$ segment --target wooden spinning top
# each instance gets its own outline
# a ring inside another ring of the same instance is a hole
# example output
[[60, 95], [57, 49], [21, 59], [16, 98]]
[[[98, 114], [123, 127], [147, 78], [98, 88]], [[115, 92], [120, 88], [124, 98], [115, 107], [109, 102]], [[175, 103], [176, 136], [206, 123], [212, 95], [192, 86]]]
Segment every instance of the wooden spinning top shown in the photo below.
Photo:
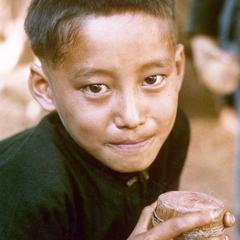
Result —
[[178, 240], [202, 240], [209, 239], [220, 236], [224, 234], [224, 228], [222, 220], [224, 213], [224, 207], [223, 203], [219, 200], [207, 194], [199, 192], [181, 191], [172, 191], [160, 195], [157, 201], [157, 206], [153, 214], [152, 221], [154, 226], [160, 223], [169, 219], [189, 213], [197, 212], [202, 211], [212, 211], [219, 212], [218, 216], [213, 224], [206, 225], [199, 228], [196, 228], [190, 232], [185, 233], [175, 239]]

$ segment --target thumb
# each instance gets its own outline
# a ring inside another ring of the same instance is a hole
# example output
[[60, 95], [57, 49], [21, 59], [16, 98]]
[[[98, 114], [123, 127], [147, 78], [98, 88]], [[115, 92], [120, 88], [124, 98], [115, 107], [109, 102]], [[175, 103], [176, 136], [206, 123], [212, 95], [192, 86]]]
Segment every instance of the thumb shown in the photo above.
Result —
[[223, 222], [225, 227], [230, 227], [234, 226], [234, 225], [236, 221], [234, 215], [229, 212], [226, 212], [224, 215]]

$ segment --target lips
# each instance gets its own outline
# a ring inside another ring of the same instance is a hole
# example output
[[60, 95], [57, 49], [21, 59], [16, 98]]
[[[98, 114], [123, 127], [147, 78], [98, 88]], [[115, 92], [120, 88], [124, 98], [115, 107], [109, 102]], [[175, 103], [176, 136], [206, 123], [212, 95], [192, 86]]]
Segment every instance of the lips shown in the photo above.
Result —
[[107, 145], [119, 151], [126, 152], [134, 152], [144, 150], [150, 145], [151, 145], [152, 141], [153, 141], [153, 137], [149, 137], [141, 140], [125, 140], [120, 142], [112, 143], [111, 143]]

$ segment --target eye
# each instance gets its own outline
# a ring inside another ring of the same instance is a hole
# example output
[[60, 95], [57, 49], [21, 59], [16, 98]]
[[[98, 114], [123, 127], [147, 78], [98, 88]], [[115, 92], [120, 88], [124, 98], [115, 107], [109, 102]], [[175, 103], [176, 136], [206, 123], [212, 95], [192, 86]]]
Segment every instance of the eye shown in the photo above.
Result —
[[165, 83], [166, 76], [165, 75], [155, 74], [157, 75], [152, 75], [148, 77], [147, 76], [144, 80], [143, 86], [150, 87], [158, 87]]
[[85, 86], [82, 89], [82, 91], [88, 95], [93, 96], [100, 96], [106, 94], [109, 90], [109, 89], [106, 85], [102, 84], [93, 84]]

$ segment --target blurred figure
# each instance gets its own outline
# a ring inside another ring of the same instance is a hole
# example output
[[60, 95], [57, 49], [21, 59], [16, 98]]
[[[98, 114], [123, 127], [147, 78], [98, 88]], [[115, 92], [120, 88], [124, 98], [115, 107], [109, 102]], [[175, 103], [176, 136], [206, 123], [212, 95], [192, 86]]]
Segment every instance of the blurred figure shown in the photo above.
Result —
[[[220, 118], [226, 126], [236, 133], [237, 133], [237, 146], [235, 166], [236, 196], [236, 214], [239, 222], [240, 218], [240, 191], [239, 187], [240, 183], [240, 134], [239, 130], [240, 116], [240, 91], [239, 87], [240, 73], [240, 0], [188, 0], [189, 7], [188, 12], [187, 27], [187, 31], [191, 38], [191, 46], [194, 64], [201, 80], [209, 90], [220, 96], [220, 100], [222, 105], [222, 109], [220, 114]], [[237, 234], [236, 239], [240, 239], [240, 225], [238, 221], [237, 228]]]
[[200, 79], [209, 90], [220, 96], [220, 103], [222, 108], [220, 114], [220, 118], [226, 127], [236, 133], [238, 124], [236, 110], [238, 101], [236, 100], [238, 93], [240, 73], [240, 12], [239, 10], [240, 0], [189, 0], [189, 12], [187, 22], [187, 31], [191, 37], [191, 45], [194, 64]]
[[24, 15], [26, 8], [26, 4], [30, 1], [26, 0], [14, 1], [0, 0], [0, 50], [1, 54], [0, 63], [0, 74], [5, 73], [13, 70], [16, 66], [22, 54], [24, 49], [24, 45], [26, 38], [23, 27]]
[[[7, 92], [12, 95], [18, 101], [23, 103], [25, 107], [24, 114], [27, 119], [34, 120], [38, 118], [41, 112], [39, 105], [34, 101], [30, 95], [27, 82], [29, 74], [29, 68], [28, 63], [32, 60], [32, 56], [29, 48], [26, 48], [27, 43], [27, 39], [24, 30], [24, 20], [26, 12], [26, 9], [30, 2], [30, 0], [0, 0], [0, 93]], [[23, 63], [22, 58], [25, 54], [31, 55], [29, 61]]]

